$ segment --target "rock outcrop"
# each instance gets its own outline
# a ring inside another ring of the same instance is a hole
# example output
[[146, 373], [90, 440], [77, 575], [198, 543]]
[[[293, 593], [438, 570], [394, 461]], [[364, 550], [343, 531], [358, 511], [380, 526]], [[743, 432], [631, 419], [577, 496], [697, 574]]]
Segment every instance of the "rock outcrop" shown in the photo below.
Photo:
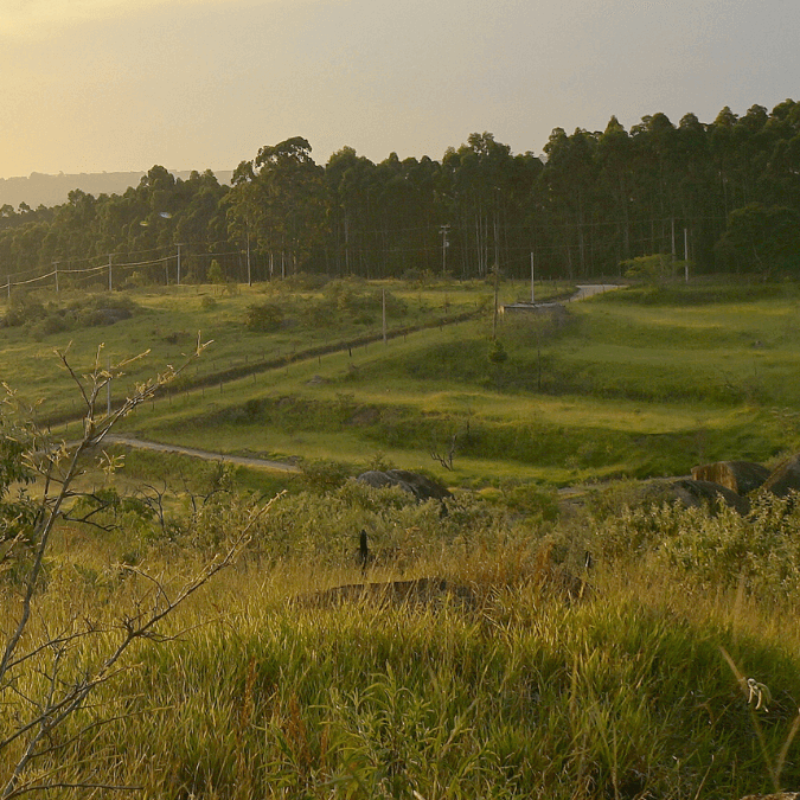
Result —
[[296, 598], [291, 602], [304, 607], [333, 607], [346, 603], [368, 602], [380, 605], [386, 604], [423, 605], [441, 602], [445, 597], [472, 607], [476, 601], [475, 595], [469, 587], [459, 584], [455, 584], [443, 578], [435, 577], [424, 577], [413, 580], [359, 583], [333, 587]]
[[748, 500], [725, 486], [710, 481], [690, 479], [681, 479], [671, 483], [671, 489], [675, 496], [688, 507], [692, 507], [720, 501], [743, 515], [748, 513], [750, 505]]
[[716, 483], [740, 495], [745, 495], [759, 488], [766, 482], [770, 475], [769, 469], [760, 464], [747, 461], [722, 461], [698, 466], [692, 468], [691, 473], [694, 480]]
[[413, 495], [418, 501], [423, 502], [429, 499], [435, 499], [441, 501], [451, 496], [449, 490], [437, 482], [425, 476], [409, 471], [397, 469], [391, 469], [384, 471], [378, 471], [374, 470], [363, 473], [358, 476], [357, 480], [375, 488], [383, 488], [396, 486]]
[[762, 486], [762, 491], [768, 491], [780, 498], [786, 497], [790, 491], [795, 491], [800, 492], [800, 455], [796, 455], [777, 467], [769, 476]]

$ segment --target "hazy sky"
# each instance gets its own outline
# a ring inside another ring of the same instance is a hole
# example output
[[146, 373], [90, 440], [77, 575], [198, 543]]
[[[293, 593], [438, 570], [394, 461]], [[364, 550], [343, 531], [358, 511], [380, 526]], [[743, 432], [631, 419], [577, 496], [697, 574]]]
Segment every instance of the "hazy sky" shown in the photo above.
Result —
[[516, 152], [541, 152], [553, 128], [602, 130], [613, 113], [628, 128], [647, 114], [663, 112], [676, 124], [687, 111], [710, 123], [725, 104], [741, 115], [754, 103], [771, 108], [788, 97], [800, 100], [800, 2], [793, 0], [370, 0], [0, 0], [0, 178], [41, 173], [145, 170], [157, 163], [171, 169], [233, 169], [240, 161], [253, 158], [261, 146], [299, 135], [309, 140], [318, 164], [346, 144], [377, 162], [389, 155], [441, 158], [447, 146], [459, 146], [471, 132], [491, 131]]

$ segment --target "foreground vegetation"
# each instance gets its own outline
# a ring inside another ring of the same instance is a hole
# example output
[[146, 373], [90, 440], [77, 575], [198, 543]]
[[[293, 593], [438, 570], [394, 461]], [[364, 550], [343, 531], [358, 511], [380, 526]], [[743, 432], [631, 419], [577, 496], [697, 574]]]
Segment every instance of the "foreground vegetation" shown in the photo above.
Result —
[[[128, 657], [125, 671], [99, 689], [46, 749], [27, 779], [57, 777], [58, 783], [142, 788], [144, 796], [228, 798], [277, 797], [394, 797], [701, 798], [730, 797], [800, 783], [800, 765], [792, 739], [800, 694], [796, 595], [800, 513], [787, 502], [763, 503], [750, 521], [671, 508], [607, 515], [619, 495], [593, 516], [551, 523], [460, 493], [444, 517], [436, 504], [417, 505], [395, 490], [376, 490], [350, 483], [329, 492], [300, 491], [283, 498], [258, 523], [242, 558]], [[93, 626], [112, 640], [122, 634], [127, 606], [148, 585], [142, 573], [158, 574], [168, 595], [240, 522], [252, 502], [235, 501], [224, 479], [209, 473], [194, 476], [193, 503], [175, 504], [163, 525], [132, 508], [105, 511], [94, 522], [118, 523], [102, 533], [73, 525], [63, 528], [47, 570], [36, 628], [90, 612]], [[328, 586], [363, 580], [353, 558], [357, 529], [368, 527], [378, 559], [366, 576], [373, 581], [435, 574], [470, 590], [469, 596], [441, 594], [428, 602], [386, 603], [377, 598], [329, 605], [313, 602], [314, 593]], [[4, 725], [13, 725], [16, 704], [9, 698], [3, 706]], [[595, 568], [585, 575], [581, 567], [585, 547], [594, 555]], [[584, 591], [570, 594], [571, 575], [589, 579]], [[85, 790], [61, 788], [58, 797], [85, 796]], [[13, 584], [7, 578], [3, 604], [13, 604]]]

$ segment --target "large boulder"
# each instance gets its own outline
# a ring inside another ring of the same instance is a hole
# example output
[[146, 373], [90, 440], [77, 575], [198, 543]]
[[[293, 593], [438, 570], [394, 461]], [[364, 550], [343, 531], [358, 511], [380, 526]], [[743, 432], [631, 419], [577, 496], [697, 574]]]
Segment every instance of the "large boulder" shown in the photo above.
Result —
[[795, 455], [777, 467], [771, 474], [764, 483], [762, 487], [762, 491], [768, 491], [780, 498], [784, 498], [792, 491], [800, 492], [800, 455]]
[[740, 495], [745, 495], [761, 487], [770, 476], [770, 470], [760, 464], [746, 461], [722, 461], [694, 467], [691, 471], [692, 479], [718, 484]]
[[468, 607], [476, 604], [477, 599], [472, 589], [462, 584], [455, 584], [445, 579], [437, 577], [423, 577], [412, 580], [350, 584], [334, 587], [295, 598], [292, 602], [303, 607], [321, 608], [338, 606], [345, 603], [374, 603], [380, 605], [404, 605], [408, 607], [437, 604], [448, 599]]
[[671, 483], [670, 488], [674, 495], [678, 499], [688, 507], [693, 507], [721, 502], [743, 515], [749, 512], [749, 503], [747, 499], [726, 487], [713, 482], [693, 479], [681, 479]]
[[371, 470], [360, 474], [357, 478], [358, 481], [366, 484], [374, 488], [390, 488], [398, 484], [397, 482], [391, 479], [385, 472], [375, 470]]
[[412, 495], [421, 502], [431, 499], [443, 500], [451, 496], [449, 490], [437, 482], [425, 476], [405, 470], [391, 469], [384, 471], [373, 470], [360, 474], [356, 480], [376, 488], [398, 487]]
[[395, 480], [408, 486], [413, 494], [421, 501], [430, 499], [443, 500], [451, 496], [450, 491], [445, 487], [436, 481], [423, 475], [404, 470], [396, 469], [391, 469], [386, 471], [387, 476]]

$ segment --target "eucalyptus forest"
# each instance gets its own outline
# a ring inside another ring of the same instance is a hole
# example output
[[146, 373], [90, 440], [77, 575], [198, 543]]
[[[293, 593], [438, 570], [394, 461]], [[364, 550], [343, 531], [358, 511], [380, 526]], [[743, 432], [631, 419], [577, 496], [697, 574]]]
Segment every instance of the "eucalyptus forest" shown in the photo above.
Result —
[[496, 268], [505, 276], [525, 276], [535, 262], [538, 277], [575, 280], [620, 274], [626, 261], [661, 253], [690, 263], [699, 272], [754, 272], [765, 278], [800, 266], [800, 103], [788, 99], [770, 111], [756, 104], [739, 117], [726, 106], [710, 124], [688, 112], [676, 126], [663, 112], [646, 117], [627, 131], [613, 115], [603, 132], [553, 130], [540, 158], [531, 151], [515, 154], [489, 132], [471, 134], [463, 145], [449, 148], [439, 162], [429, 157], [400, 159], [394, 152], [377, 164], [346, 146], [334, 153], [324, 166], [313, 161], [311, 144], [300, 136], [262, 147], [252, 160], [240, 163], [227, 187], [209, 169], [181, 181], [161, 165], [152, 167], [137, 185], [121, 194], [94, 196], [75, 189], [63, 205], [33, 209], [25, 204], [0, 208], [0, 276], [9, 292], [18, 285], [65, 281], [82, 288], [109, 280], [116, 265], [115, 287], [155, 282], [260, 281], [301, 272], [370, 278], [409, 277], [417, 273], [447, 273], [457, 278], [480, 278]]

